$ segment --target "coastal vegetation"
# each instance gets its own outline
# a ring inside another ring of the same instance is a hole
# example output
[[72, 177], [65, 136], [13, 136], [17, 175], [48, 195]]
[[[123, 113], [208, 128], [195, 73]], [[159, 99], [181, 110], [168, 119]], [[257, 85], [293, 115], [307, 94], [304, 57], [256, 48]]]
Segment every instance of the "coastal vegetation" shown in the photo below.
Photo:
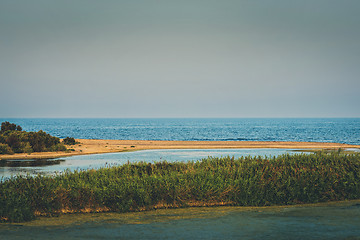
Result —
[[209, 158], [194, 162], [180, 162], [136, 163], [93, 170], [68, 172], [54, 176], [19, 176], [1, 180], [0, 187], [0, 219], [4, 222], [18, 222], [34, 220], [38, 216], [54, 216], [64, 213], [89, 212], [119, 212], [140, 211], [161, 208], [171, 208], [195, 206], [218, 206], [222, 205], [245, 206], [259, 206], [282, 205], [356, 199], [360, 199], [360, 155], [340, 152], [321, 152], [309, 154], [282, 155], [275, 157], [243, 157], [236, 159], [232, 157]]
[[66, 145], [74, 145], [79, 143], [80, 142], [76, 142], [76, 140], [72, 137], [67, 137], [63, 139], [63, 143]]
[[0, 154], [26, 153], [39, 152], [44, 152], [65, 151], [67, 150], [64, 144], [60, 142], [59, 138], [52, 136], [41, 130], [37, 132], [30, 132], [22, 131], [22, 128], [18, 125], [12, 123], [6, 122], [1, 123], [0, 138]]

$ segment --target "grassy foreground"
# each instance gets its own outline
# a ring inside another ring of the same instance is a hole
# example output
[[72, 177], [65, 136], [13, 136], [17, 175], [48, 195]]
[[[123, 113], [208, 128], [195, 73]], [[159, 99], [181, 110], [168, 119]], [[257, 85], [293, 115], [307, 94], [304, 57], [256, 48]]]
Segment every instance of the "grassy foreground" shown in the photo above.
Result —
[[17, 177], [0, 182], [0, 221], [17, 222], [34, 220], [36, 216], [55, 216], [62, 213], [111, 211], [118, 212], [139, 211], [160, 208], [168, 208], [194, 206], [214, 206], [221, 205], [254, 206], [281, 205], [304, 203], [309, 203], [360, 198], [360, 154], [345, 154], [340, 152], [330, 153], [321, 152], [312, 154], [283, 155], [276, 157], [244, 157], [236, 159], [230, 157], [218, 158], [210, 158], [195, 162], [183, 163], [175, 163], [161, 162], [153, 164], [142, 163], [125, 165], [97, 170], [69, 172], [53, 177]]

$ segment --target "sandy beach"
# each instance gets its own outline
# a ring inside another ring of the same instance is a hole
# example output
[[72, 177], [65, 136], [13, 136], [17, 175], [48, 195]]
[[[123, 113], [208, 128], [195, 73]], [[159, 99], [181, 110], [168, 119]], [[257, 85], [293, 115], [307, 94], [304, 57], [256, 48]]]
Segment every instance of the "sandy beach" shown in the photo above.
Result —
[[162, 141], [140, 140], [105, 140], [83, 139], [76, 139], [79, 144], [66, 147], [71, 151], [65, 152], [45, 152], [26, 154], [27, 153], [22, 153], [10, 155], [0, 155], [0, 159], [38, 159], [64, 157], [78, 155], [119, 152], [139, 150], [158, 149], [209, 149], [254, 148], [272, 148], [295, 149], [327, 149], [350, 148], [360, 148], [360, 145], [354, 145], [335, 143], [303, 142], [281, 142], [259, 141]]

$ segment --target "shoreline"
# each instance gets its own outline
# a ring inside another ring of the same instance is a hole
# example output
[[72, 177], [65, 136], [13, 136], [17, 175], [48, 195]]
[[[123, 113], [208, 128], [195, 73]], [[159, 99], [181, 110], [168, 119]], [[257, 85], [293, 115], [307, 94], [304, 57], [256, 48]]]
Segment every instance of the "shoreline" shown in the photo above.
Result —
[[355, 145], [336, 143], [308, 142], [295, 142], [273, 141], [174, 141], [152, 140], [108, 140], [86, 139], [76, 139], [76, 141], [81, 143], [74, 145], [66, 145], [70, 151], [66, 152], [38, 152], [29, 154], [25, 153], [18, 153], [10, 155], [8, 154], [0, 155], [0, 160], [40, 159], [48, 159], [80, 155], [96, 154], [122, 152], [130, 151], [143, 150], [168, 149], [225, 149], [268, 148], [291, 149], [304, 149], [309, 150], [314, 149], [318, 150], [323, 149], [356, 148], [360, 149], [360, 145]]
[[[354, 199], [352, 200], [347, 200], [312, 203], [307, 203], [291, 205], [282, 205], [260, 206], [214, 206], [210, 207], [204, 206], [189, 207], [183, 208], [171, 208], [153, 209], [145, 211], [127, 212], [98, 212], [80, 213], [62, 214], [57, 217], [38, 216], [35, 220], [27, 222], [22, 222], [21, 224], [25, 226], [69, 226], [75, 223], [85, 223], [89, 222], [89, 217], [91, 221], [93, 216], [97, 216], [95, 220], [104, 219], [102, 220], [124, 218], [131, 224], [139, 224], [139, 216], [154, 216], [158, 217], [162, 215], [165, 217], [172, 217], [176, 219], [179, 214], [190, 214], [189, 218], [194, 215], [212, 214], [218, 212], [221, 214], [228, 211], [234, 211], [245, 212], [254, 211], [258, 212], [271, 211], [280, 211], [285, 209], [308, 208], [337, 207], [346, 207], [360, 204], [360, 199]], [[12, 223], [10, 222], [6, 225], [18, 225], [19, 223]], [[149, 221], [150, 217], [145, 219]]]

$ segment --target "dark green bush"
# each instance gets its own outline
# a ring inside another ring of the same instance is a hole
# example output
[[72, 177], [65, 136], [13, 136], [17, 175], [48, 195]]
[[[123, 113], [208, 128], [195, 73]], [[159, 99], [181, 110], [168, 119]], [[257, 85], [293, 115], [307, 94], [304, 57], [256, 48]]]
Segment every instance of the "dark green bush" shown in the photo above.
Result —
[[26, 142], [22, 143], [22, 149], [24, 153], [26, 153], [30, 154], [30, 153], [34, 152], [34, 151], [29, 142]]
[[35, 152], [39, 152], [50, 151], [51, 147], [60, 143], [60, 139], [56, 137], [51, 136], [51, 135], [46, 133], [41, 130], [37, 132], [29, 132], [28, 135], [28, 140], [34, 151]]
[[58, 143], [58, 144], [51, 146], [49, 150], [53, 152], [56, 151], [65, 151], [67, 150], [66, 146], [62, 143]]
[[22, 146], [22, 142], [21, 140], [22, 136], [21, 132], [15, 131], [7, 131], [8, 134], [6, 138], [5, 143], [12, 149], [14, 153], [19, 153], [23, 152]]
[[76, 143], [75, 139], [72, 137], [65, 137], [67, 138], [63, 139], [63, 143], [67, 145], [75, 145]]
[[2, 122], [1, 126], [1, 130], [0, 133], [7, 131], [22, 131], [22, 128], [18, 125], [5, 121], [6, 122]]
[[41, 130], [37, 132], [29, 132], [21, 131], [21, 127], [11, 123], [7, 122], [2, 122], [2, 129], [0, 133], [0, 143], [8, 146], [11, 151], [6, 148], [6, 146], [2, 146], [2, 150], [0, 150], [0, 154], [7, 153], [29, 153], [34, 152], [57, 151], [66, 151], [66, 147], [60, 143], [60, 139], [56, 137], [52, 136]]
[[13, 152], [11, 148], [10, 149], [9, 145], [1, 143], [0, 144], [0, 154], [13, 154]]

